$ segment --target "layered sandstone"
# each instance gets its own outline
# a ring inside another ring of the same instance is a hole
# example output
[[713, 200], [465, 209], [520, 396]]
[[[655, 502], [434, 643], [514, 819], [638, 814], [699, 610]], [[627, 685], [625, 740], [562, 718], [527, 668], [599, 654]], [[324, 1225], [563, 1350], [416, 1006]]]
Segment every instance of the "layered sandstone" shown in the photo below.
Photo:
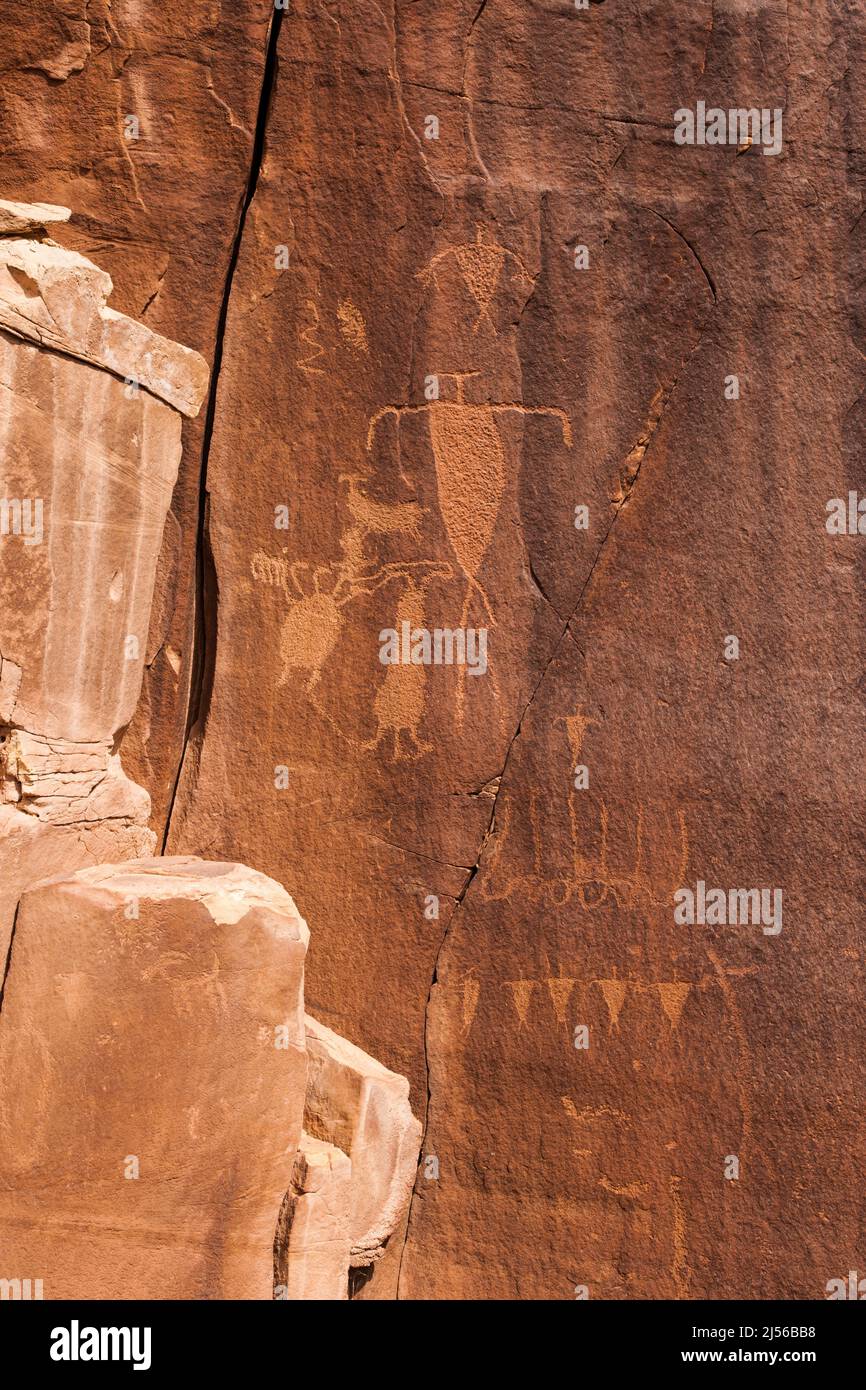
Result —
[[[407, 1238], [392, 1237], [362, 1297], [406, 1297], [821, 1297], [828, 1278], [858, 1264], [863, 1044], [857, 1021], [865, 958], [858, 928], [863, 829], [856, 769], [864, 693], [860, 537], [826, 532], [825, 504], [863, 486], [863, 79], [866, 24], [857, 4], [800, 7], [745, 0], [494, 3], [321, 4], [142, 7], [94, 2], [64, 14], [12, 0], [2, 54], [5, 192], [83, 209], [78, 226], [51, 220], [52, 235], [112, 272], [119, 309], [222, 360], [205, 471], [192, 428], [156, 583], [145, 687], [123, 751], [174, 850], [241, 857], [288, 885], [317, 929], [309, 1008], [409, 1078], [430, 1104]], [[674, 922], [673, 894], [696, 882], [784, 890], [783, 931]], [[677, 144], [675, 113], [703, 104], [782, 113], [781, 148]], [[380, 662], [380, 632], [486, 627], [488, 671]], [[311, 1208], [341, 1165], [324, 1136], [290, 1190]], [[78, 829], [17, 816], [18, 853], [49, 830], [56, 869]], [[199, 609], [198, 678], [188, 699], [192, 603]], [[38, 214], [10, 211], [0, 226], [28, 239]], [[139, 115], [139, 140], [124, 137], [126, 115]]]
[[0, 202], [0, 372], [0, 434], [4, 447], [0, 533], [0, 825], [4, 857], [0, 878], [0, 954], [5, 955], [13, 907], [27, 884], [59, 869], [150, 852], [154, 845], [148, 793], [124, 775], [117, 750], [141, 692], [157, 563], [181, 453], [181, 413], [196, 414], [207, 386], [208, 368], [202, 357], [107, 307], [112, 279], [84, 257], [55, 245], [43, 228], [69, 214], [61, 208]]
[[408, 1083], [304, 1014], [304, 963], [310, 934], [287, 892], [271, 879], [238, 865], [167, 856], [91, 868], [53, 878], [23, 894], [0, 1012], [0, 1249], [5, 1268], [40, 1270], [45, 1298], [345, 1300], [349, 1295], [350, 1267], [376, 1260], [406, 1214], [421, 1131], [408, 1106]]
[[[146, 326], [106, 306], [113, 287], [110, 276], [87, 259], [44, 238], [40, 240], [4, 235], [0, 245], [0, 325], [14, 334], [105, 368], [123, 379], [132, 390], [142, 386], [189, 417], [197, 414], [208, 385], [208, 368], [201, 355], [161, 337]], [[32, 210], [37, 226], [41, 210]]]
[[[52, 237], [104, 268], [114, 280], [113, 307], [165, 337], [189, 345], [214, 362], [227, 278], [250, 173], [274, 0], [232, 0], [231, 6], [188, 0], [145, 6], [125, 0], [59, 0], [33, 6], [29, 0], [6, 0], [0, 10], [0, 192], [6, 199], [75, 209], [65, 226], [52, 219]], [[184, 740], [193, 670], [200, 485], [205, 415], [184, 423], [182, 458], [159, 559], [141, 697], [125, 740], [124, 756], [131, 778], [148, 787], [153, 807], [151, 828], [161, 834]]]
[[350, 1211], [352, 1196], [352, 1165], [348, 1156], [338, 1148], [303, 1132], [284, 1209], [283, 1251], [277, 1262], [277, 1290], [288, 1301], [343, 1301], [349, 1298], [349, 1271], [351, 1258]]
[[409, 1081], [389, 1070], [353, 1044], [308, 1016], [305, 1023], [308, 1066], [305, 1124], [313, 1136], [343, 1150], [350, 1157], [352, 1181], [348, 1228], [352, 1266], [363, 1268], [370, 1266], [380, 1259], [409, 1202], [417, 1166], [422, 1127], [409, 1108]]
[[273, 1250], [277, 1216], [290, 1181], [303, 1118], [305, 1077], [303, 971], [309, 932], [284, 889], [241, 866], [174, 859], [154, 859], [83, 870], [33, 889], [22, 898], [0, 1020], [0, 1206], [4, 1267], [44, 1271], [45, 1298], [273, 1299]]

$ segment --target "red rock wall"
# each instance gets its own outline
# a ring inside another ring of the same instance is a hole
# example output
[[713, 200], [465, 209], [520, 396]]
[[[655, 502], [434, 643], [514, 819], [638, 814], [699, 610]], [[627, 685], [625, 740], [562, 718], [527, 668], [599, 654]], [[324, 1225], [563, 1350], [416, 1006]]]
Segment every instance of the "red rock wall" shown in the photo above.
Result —
[[[59, 0], [5, 0], [0, 13], [0, 177], [6, 198], [56, 203], [73, 209], [72, 223], [54, 230], [55, 239], [91, 258], [114, 278], [112, 306], [213, 360], [226, 277], [248, 179], [272, 5], [266, 0], [233, 0], [231, 5], [199, 0], [139, 4], [134, 0]], [[155, 830], [163, 830], [185, 732], [192, 665], [200, 470], [205, 411], [184, 426], [184, 461], [164, 537], [142, 700], [124, 742], [124, 761], [131, 775], [152, 793]], [[138, 118], [138, 139], [126, 139], [128, 116]]]
[[[863, 9], [858, 4], [620, 3], [352, 4], [295, 0], [265, 64], [266, 5], [172, 8], [171, 18], [94, 17], [83, 67], [60, 79], [54, 30], [17, 55], [2, 101], [20, 123], [6, 194], [73, 205], [85, 250], [116, 274], [120, 304], [163, 331], [221, 360], [207, 468], [194, 729], [170, 819], [169, 850], [244, 861], [285, 884], [313, 929], [306, 996], [311, 1012], [409, 1078], [428, 1125], [408, 1230], [361, 1296], [432, 1298], [715, 1297], [822, 1297], [827, 1280], [856, 1266], [860, 1228], [863, 943], [857, 920], [863, 826], [857, 753], [863, 720], [862, 537], [827, 534], [825, 503], [862, 485]], [[161, 611], [170, 615], [132, 743], [161, 828], [185, 719], [195, 565], [191, 530], [201, 449], [194, 428]], [[782, 151], [674, 144], [674, 111], [698, 103], [783, 110]], [[406, 620], [414, 627], [487, 627], [489, 671], [380, 664], [379, 633]], [[783, 890], [783, 930], [674, 922], [674, 892], [697, 884]], [[159, 136], [131, 151], [117, 139], [119, 113], [138, 104]], [[220, 338], [217, 321], [249, 169], [256, 173]], [[268, 96], [260, 170], [251, 138], [263, 82]]]

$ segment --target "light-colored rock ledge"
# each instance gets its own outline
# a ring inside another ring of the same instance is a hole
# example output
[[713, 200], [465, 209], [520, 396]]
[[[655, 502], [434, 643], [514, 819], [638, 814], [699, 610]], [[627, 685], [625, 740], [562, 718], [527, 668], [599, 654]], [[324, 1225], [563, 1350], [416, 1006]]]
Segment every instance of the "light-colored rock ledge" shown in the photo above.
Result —
[[154, 332], [150, 328], [106, 306], [114, 285], [109, 275], [83, 256], [45, 239], [4, 234], [11, 230], [37, 230], [48, 221], [59, 221], [69, 210], [50, 206], [0, 202], [0, 325], [13, 334], [97, 365], [150, 392], [190, 418], [198, 413], [208, 387], [209, 369], [203, 356]]
[[242, 864], [170, 856], [105, 864], [45, 879], [22, 895], [0, 1017], [0, 1223], [8, 1267], [44, 1271], [46, 1298], [224, 1298], [346, 1300], [351, 1268], [373, 1265], [407, 1211], [422, 1128], [410, 1111], [408, 1081], [304, 1014], [304, 962], [310, 933], [283, 886]]
[[33, 232], [42, 232], [49, 224], [68, 221], [71, 214], [70, 209], [61, 206], [41, 203], [30, 204], [0, 199], [0, 235], [21, 235]]

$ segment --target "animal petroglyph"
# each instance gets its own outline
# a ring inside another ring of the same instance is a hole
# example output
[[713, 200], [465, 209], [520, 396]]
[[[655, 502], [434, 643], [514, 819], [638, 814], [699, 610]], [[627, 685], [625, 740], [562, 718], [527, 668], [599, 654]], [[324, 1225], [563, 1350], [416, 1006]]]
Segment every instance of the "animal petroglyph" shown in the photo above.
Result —
[[431, 281], [439, 288], [438, 274], [444, 264], [453, 258], [478, 308], [478, 315], [472, 331], [477, 332], [486, 317], [495, 335], [496, 331], [489, 309], [504, 269], [510, 262], [514, 266], [521, 281], [530, 289], [535, 282], [520, 257], [499, 243], [485, 240], [485, 230], [478, 224], [475, 241], [448, 247], [434, 256], [417, 277], [427, 284]]
[[[385, 677], [374, 698], [373, 707], [377, 723], [377, 731], [374, 739], [362, 746], [367, 750], [375, 750], [388, 736], [393, 740], [393, 761], [401, 761], [400, 736], [404, 735], [407, 745], [407, 757], [415, 759], [432, 750], [433, 745], [419, 739], [419, 728], [425, 711], [427, 679], [426, 668], [420, 664], [394, 664], [387, 667]], [[425, 596], [427, 587], [437, 577], [452, 577], [451, 566], [435, 566], [419, 581], [407, 573], [396, 611], [395, 627], [399, 631], [403, 623], [409, 623], [412, 629], [423, 628], [425, 624]]]
[[433, 570], [452, 576], [451, 568], [428, 560], [381, 563], [364, 555], [365, 541], [370, 535], [402, 532], [418, 538], [423, 512], [416, 502], [385, 504], [370, 498], [360, 489], [358, 477], [344, 474], [340, 480], [348, 484], [346, 506], [354, 522], [340, 540], [341, 559], [332, 565], [316, 565], [301, 559], [292, 560], [285, 554], [274, 556], [260, 550], [251, 557], [251, 573], [256, 581], [284, 592], [289, 608], [281, 630], [282, 669], [277, 684], [282, 687], [296, 671], [306, 674], [305, 690], [311, 696], [321, 679], [323, 670], [341, 635], [344, 622], [342, 610], [355, 596], [373, 593], [391, 580], [409, 578], [415, 573]]
[[296, 562], [288, 566], [288, 574], [297, 582], [300, 575], [307, 576], [305, 585], [297, 584], [297, 594], [288, 591], [289, 610], [282, 627], [280, 649], [282, 668], [277, 687], [285, 685], [294, 671], [306, 672], [306, 692], [311, 695], [321, 680], [324, 666], [336, 647], [343, 630], [344, 620], [341, 610], [358, 595], [372, 594], [393, 579], [405, 579], [415, 570], [429, 569], [435, 562], [420, 561], [403, 563], [391, 562], [362, 575], [343, 565], [314, 567], [308, 562]]
[[[297, 672], [304, 676], [304, 691], [317, 711], [344, 738], [348, 738], [322, 706], [316, 693], [327, 663], [337, 647], [344, 630], [344, 608], [358, 596], [372, 594], [392, 582], [401, 584], [396, 613], [398, 628], [404, 620], [414, 627], [424, 627], [426, 590], [434, 578], [454, 579], [452, 565], [424, 559], [380, 563], [365, 554], [368, 537], [401, 533], [420, 541], [423, 510], [415, 500], [386, 504], [368, 496], [358, 475], [342, 474], [339, 481], [345, 485], [345, 506], [352, 520], [340, 539], [341, 559], [332, 565], [315, 565], [307, 561], [256, 551], [251, 558], [251, 572], [256, 582], [281, 590], [289, 606], [281, 628], [280, 653], [282, 666], [277, 685], [282, 688]], [[394, 761], [419, 757], [433, 748], [419, 737], [424, 712], [427, 676], [423, 665], [390, 665], [373, 701], [377, 727], [374, 739], [357, 746], [372, 751], [390, 739]]]
[[365, 322], [362, 314], [350, 300], [346, 299], [339, 304], [337, 310], [337, 318], [340, 331], [345, 339], [358, 351], [369, 352]]
[[364, 554], [364, 544], [369, 536], [403, 533], [420, 542], [423, 510], [415, 500], [395, 503], [384, 503], [371, 498], [361, 489], [360, 484], [363, 480], [355, 474], [341, 474], [339, 481], [347, 485], [346, 505], [353, 523], [341, 538], [340, 546], [344, 565], [356, 572], [370, 563]]

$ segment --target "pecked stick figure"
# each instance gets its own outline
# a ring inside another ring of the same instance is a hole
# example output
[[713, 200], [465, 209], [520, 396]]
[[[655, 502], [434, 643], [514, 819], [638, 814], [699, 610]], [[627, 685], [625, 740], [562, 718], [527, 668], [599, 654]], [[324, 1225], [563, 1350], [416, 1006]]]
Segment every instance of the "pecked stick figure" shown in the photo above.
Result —
[[495, 335], [496, 330], [489, 310], [503, 270], [509, 262], [513, 263], [519, 280], [530, 290], [535, 282], [520, 257], [498, 243], [484, 240], [484, 227], [476, 225], [476, 240], [449, 247], [434, 256], [417, 277], [425, 283], [431, 280], [439, 288], [438, 271], [444, 263], [453, 258], [478, 308], [478, 314], [472, 332], [477, 333], [483, 320], [487, 319]]

